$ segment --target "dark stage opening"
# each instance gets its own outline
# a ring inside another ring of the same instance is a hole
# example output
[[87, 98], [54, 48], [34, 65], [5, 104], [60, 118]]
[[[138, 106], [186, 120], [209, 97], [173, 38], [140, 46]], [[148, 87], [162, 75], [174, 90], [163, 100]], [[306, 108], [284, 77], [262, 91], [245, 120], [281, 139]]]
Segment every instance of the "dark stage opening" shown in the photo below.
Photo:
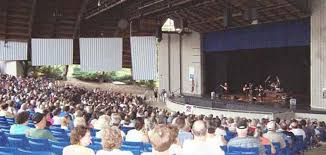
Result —
[[272, 48], [266, 49], [257, 49], [243, 50], [219, 52], [205, 52], [204, 68], [205, 82], [205, 94], [208, 95], [213, 91], [220, 89], [219, 85], [228, 81], [232, 94], [237, 94], [241, 92], [243, 84], [250, 82], [256, 85], [262, 84], [264, 87], [266, 78], [269, 76], [273, 77], [278, 76], [280, 80], [281, 86], [285, 92], [293, 94], [298, 94], [305, 97], [309, 102], [310, 98], [310, 46], [305, 46], [301, 47]]

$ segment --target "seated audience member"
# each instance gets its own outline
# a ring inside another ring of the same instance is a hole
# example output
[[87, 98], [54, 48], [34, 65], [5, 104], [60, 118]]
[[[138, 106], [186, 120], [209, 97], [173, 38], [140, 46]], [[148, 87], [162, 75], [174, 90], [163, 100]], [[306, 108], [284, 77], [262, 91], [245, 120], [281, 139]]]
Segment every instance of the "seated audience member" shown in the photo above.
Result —
[[134, 127], [134, 125], [131, 121], [131, 119], [129, 115], [126, 115], [124, 119], [124, 120], [121, 121], [122, 127]]
[[227, 147], [227, 148], [232, 147], [249, 148], [259, 148], [259, 155], [263, 155], [265, 154], [264, 150], [264, 146], [260, 143], [259, 139], [253, 137], [249, 137], [247, 136], [248, 128], [247, 123], [245, 120], [241, 120], [237, 125], [236, 131], [237, 133], [237, 137], [233, 138], [228, 142]]
[[53, 113], [53, 118], [52, 116], [53, 121], [53, 125], [61, 125], [62, 117], [59, 116], [61, 111], [61, 110], [62, 109], [58, 108], [54, 110]]
[[207, 128], [205, 123], [203, 121], [199, 120], [195, 122], [192, 127], [192, 133], [194, 136], [193, 140], [188, 140], [184, 141], [183, 146], [183, 150], [182, 155], [192, 155], [196, 154], [218, 155], [224, 155], [224, 151], [223, 151], [217, 146], [211, 144], [206, 141]]
[[285, 122], [280, 122], [280, 129], [277, 131], [280, 132], [287, 136], [288, 137], [290, 137], [292, 143], [289, 142], [291, 141], [288, 141], [289, 144], [294, 144], [295, 140], [295, 135], [291, 132], [288, 131], [288, 124]]
[[148, 141], [148, 137], [147, 139], [145, 132], [147, 132], [143, 130], [144, 128], [144, 122], [143, 118], [139, 117], [137, 117], [136, 120], [135, 125], [135, 129], [129, 130], [126, 136], [126, 141], [131, 142], [146, 142]]
[[258, 123], [256, 119], [254, 119], [250, 122], [250, 126], [248, 128], [248, 134], [249, 136], [253, 136], [255, 133], [255, 129], [256, 131], [257, 125]]
[[2, 103], [4, 104], [1, 104], [0, 109], [0, 116], [3, 116], [9, 118], [13, 118], [14, 116], [12, 113], [8, 112], [8, 107], [10, 106], [6, 103]]
[[291, 132], [296, 136], [303, 136], [303, 139], [307, 138], [306, 137], [306, 135], [303, 129], [301, 129], [298, 127], [298, 123], [295, 121], [291, 123], [291, 129], [292, 127]]
[[76, 117], [73, 123], [74, 125], [74, 127], [80, 126], [84, 126], [87, 127], [87, 125], [85, 119], [82, 117]]
[[224, 136], [222, 137], [226, 136], [226, 131], [225, 130], [221, 125], [221, 120], [220, 119], [216, 119], [215, 121], [216, 123], [217, 129], [216, 127], [215, 134], [217, 136]]
[[91, 137], [90, 132], [88, 128], [84, 126], [77, 126], [72, 130], [70, 138], [71, 145], [64, 147], [63, 151], [63, 155], [93, 155], [95, 154], [93, 150], [89, 148], [86, 147], [90, 144], [91, 144]]
[[276, 122], [274, 121], [270, 121], [267, 125], [268, 132], [263, 135], [263, 137], [267, 138], [268, 139], [273, 143], [280, 143], [281, 147], [281, 149], [285, 148], [286, 146], [285, 139], [279, 134], [284, 134], [282, 133], [277, 133], [276, 130]]
[[[208, 120], [210, 121], [206, 121], [207, 131], [206, 141], [211, 144], [217, 146], [222, 146], [227, 144], [226, 139], [225, 141], [224, 136], [220, 135], [216, 135], [215, 132], [216, 132], [217, 124], [214, 120]], [[220, 147], [218, 147], [219, 150]]]
[[70, 122], [70, 119], [68, 114], [64, 116], [61, 121], [61, 129], [68, 130], [70, 130], [69, 126]]
[[261, 127], [257, 127], [255, 130], [255, 132], [254, 137], [259, 138], [261, 144], [265, 146], [266, 145], [270, 145], [271, 147], [271, 153], [274, 154], [276, 153], [275, 147], [273, 146], [270, 140], [264, 137], [263, 136], [263, 131]]
[[191, 132], [187, 131], [186, 128], [186, 122], [184, 117], [177, 117], [175, 121], [175, 125], [174, 123], [173, 125], [177, 126], [179, 130], [178, 137], [180, 145], [183, 146], [183, 142], [188, 139], [191, 139], [189, 140], [193, 139], [193, 134], [192, 136]]
[[35, 128], [31, 128], [31, 129], [27, 131], [26, 135], [27, 137], [36, 138], [46, 139], [55, 140], [55, 139], [51, 132], [43, 128], [47, 127], [46, 126], [46, 118], [44, 114], [40, 113], [35, 113], [32, 120], [35, 126]]
[[113, 126], [117, 127], [117, 128], [121, 133], [122, 138], [124, 138], [126, 136], [124, 132], [119, 129], [121, 121], [121, 116], [117, 113], [113, 113], [111, 116], [111, 126]]
[[13, 115], [13, 116], [17, 114], [17, 110], [15, 108], [15, 103], [13, 101], [9, 100], [8, 103], [9, 106], [7, 111]]
[[308, 120], [302, 119], [300, 122], [301, 125], [303, 130], [304, 130], [304, 131], [306, 135], [306, 140], [314, 139], [316, 135], [315, 136], [315, 131], [313, 127], [311, 125], [310, 120]]
[[31, 128], [26, 125], [28, 125], [29, 113], [27, 112], [22, 112], [17, 114], [15, 120], [16, 124], [11, 125], [10, 130], [10, 134], [26, 134], [27, 132], [27, 131]]
[[104, 128], [108, 127], [110, 124], [110, 116], [106, 115], [101, 115], [98, 120], [94, 123], [94, 129], [101, 130]]
[[173, 144], [174, 140], [173, 141], [173, 137], [171, 134], [171, 130], [167, 125], [163, 125], [163, 124], [161, 125], [156, 125], [153, 129], [153, 130], [149, 132], [149, 139], [153, 147], [152, 152], [153, 153], [144, 153], [141, 155], [180, 155], [178, 154], [170, 154], [171, 145]]
[[121, 131], [116, 127], [111, 127], [103, 129], [101, 141], [103, 149], [97, 152], [96, 155], [133, 155], [132, 152], [128, 151], [121, 151], [120, 148], [122, 144], [122, 140]]
[[103, 130], [110, 127], [110, 117], [107, 115], [101, 115], [97, 121], [95, 122], [94, 129], [101, 130], [96, 133], [96, 138], [101, 138]]
[[180, 143], [179, 145], [178, 132], [179, 132], [177, 127], [175, 126], [169, 125], [168, 128], [169, 126], [171, 137], [172, 143], [169, 149], [169, 155], [181, 155], [182, 153], [182, 149]]

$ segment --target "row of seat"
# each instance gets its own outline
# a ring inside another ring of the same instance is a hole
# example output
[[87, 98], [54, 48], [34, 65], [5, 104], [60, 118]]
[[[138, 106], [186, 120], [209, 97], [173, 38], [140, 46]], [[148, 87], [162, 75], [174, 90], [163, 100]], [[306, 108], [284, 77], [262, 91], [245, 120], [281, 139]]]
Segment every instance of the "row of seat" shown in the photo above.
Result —
[[[301, 153], [305, 152], [304, 151], [305, 146], [304, 145], [303, 136], [296, 136], [295, 145], [294, 143], [292, 148], [290, 148], [288, 143], [286, 144], [286, 148], [282, 149], [280, 143], [272, 143], [275, 148], [276, 152], [276, 155], [291, 155]], [[244, 154], [249, 155], [254, 155], [259, 154], [259, 148], [248, 148], [232, 147], [226, 148], [228, 147], [224, 146], [220, 148], [226, 152], [226, 155], [240, 155]], [[271, 145], [264, 145], [266, 155], [272, 155], [271, 149]]]

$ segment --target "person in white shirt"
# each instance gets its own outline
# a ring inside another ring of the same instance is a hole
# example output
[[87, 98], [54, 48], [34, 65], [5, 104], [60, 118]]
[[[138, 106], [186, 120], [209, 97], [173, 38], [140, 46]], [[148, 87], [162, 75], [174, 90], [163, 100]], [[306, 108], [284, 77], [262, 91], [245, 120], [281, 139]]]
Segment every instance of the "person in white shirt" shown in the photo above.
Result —
[[291, 132], [296, 136], [303, 136], [303, 139], [307, 138], [306, 137], [305, 131], [304, 130], [299, 128], [298, 125], [298, 123], [296, 122], [292, 122], [291, 125], [291, 129], [292, 127]]
[[58, 108], [54, 110], [53, 115], [54, 115], [52, 119], [53, 119], [53, 125], [61, 125], [62, 121], [61, 122], [62, 118], [60, 117], [59, 116], [59, 115], [61, 111], [61, 110], [62, 109]]
[[218, 136], [224, 136], [222, 137], [226, 136], [226, 132], [221, 125], [221, 120], [219, 119], [217, 119], [215, 120], [216, 124], [215, 135]]
[[194, 139], [192, 140], [186, 140], [183, 144], [183, 150], [182, 155], [193, 155], [198, 154], [216, 155], [220, 155], [221, 153], [222, 152], [217, 149], [218, 147], [211, 144], [206, 141], [207, 128], [204, 122], [200, 120], [199, 120], [195, 122], [192, 127], [192, 132], [194, 136]]
[[103, 149], [98, 151], [96, 154], [97, 155], [133, 155], [133, 153], [129, 151], [122, 151], [118, 148], [120, 148], [122, 144], [122, 139], [121, 132], [118, 128], [114, 126], [114, 127], [107, 128], [103, 130], [102, 134], [102, 138], [101, 142], [102, 146]]
[[226, 140], [225, 140], [223, 135], [217, 135], [216, 136], [215, 131], [217, 127], [217, 122], [213, 120], [208, 120], [210, 121], [206, 121], [207, 129], [206, 142], [211, 145], [214, 146], [218, 146], [216, 147], [219, 152], [219, 154], [224, 155], [224, 151], [221, 148], [221, 146], [223, 146], [227, 144]]
[[125, 141], [130, 142], [147, 142], [148, 140], [146, 133], [145, 135], [144, 126], [144, 122], [143, 118], [139, 117], [136, 118], [135, 129], [129, 130], [126, 136], [126, 137]]

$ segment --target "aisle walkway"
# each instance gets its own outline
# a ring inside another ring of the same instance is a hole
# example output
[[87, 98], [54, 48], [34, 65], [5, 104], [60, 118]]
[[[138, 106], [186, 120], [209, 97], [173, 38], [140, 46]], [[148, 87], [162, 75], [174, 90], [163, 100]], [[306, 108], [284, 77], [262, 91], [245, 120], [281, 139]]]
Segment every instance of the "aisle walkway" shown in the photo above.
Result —
[[306, 154], [304, 155], [326, 155], [326, 143], [322, 143], [324, 144], [322, 146], [318, 148], [314, 148], [314, 149], [304, 153]]

